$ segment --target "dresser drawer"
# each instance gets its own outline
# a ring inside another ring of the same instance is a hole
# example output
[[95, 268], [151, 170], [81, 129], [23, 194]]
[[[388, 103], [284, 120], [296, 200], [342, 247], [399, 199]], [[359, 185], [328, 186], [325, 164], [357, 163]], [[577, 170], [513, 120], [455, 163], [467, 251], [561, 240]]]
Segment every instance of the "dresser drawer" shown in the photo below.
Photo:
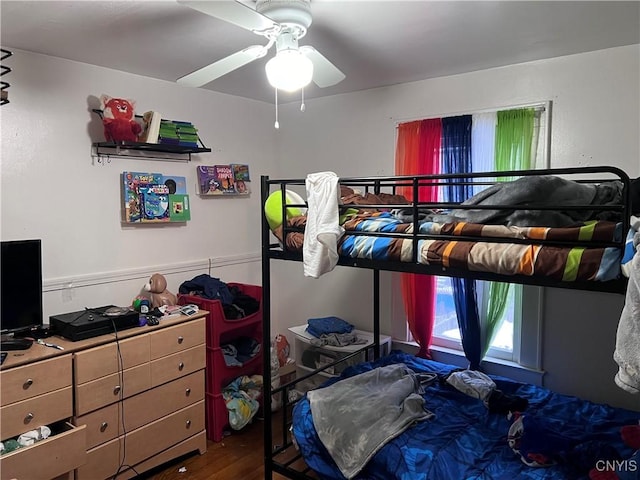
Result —
[[172, 380], [205, 368], [206, 364], [206, 351], [204, 345], [200, 345], [151, 362], [151, 379], [153, 387], [161, 385]]
[[71, 355], [65, 355], [40, 362], [2, 371], [0, 375], [0, 405], [6, 405], [29, 398], [66, 387], [71, 385]]
[[68, 423], [63, 423], [52, 427], [52, 436], [45, 440], [40, 441], [29, 447], [22, 448], [0, 457], [0, 479], [5, 480], [13, 479], [24, 480], [48, 480], [73, 470], [83, 464], [86, 458], [85, 431], [84, 426], [76, 427]]
[[151, 360], [158, 359], [177, 352], [188, 349], [194, 346], [205, 343], [205, 318], [196, 320], [159, 330], [149, 334], [150, 342], [150, 350]]
[[[147, 335], [141, 335], [128, 339], [122, 340], [76, 353], [74, 357], [75, 367], [75, 383], [80, 384], [94, 380], [117, 372], [123, 369], [126, 369], [149, 362], [150, 358], [149, 353], [149, 339]], [[120, 365], [120, 359], [122, 359], [122, 365]]]
[[70, 418], [73, 414], [72, 409], [72, 387], [70, 386], [62, 389], [8, 405], [0, 407], [0, 419], [1, 439], [3, 440], [14, 437], [40, 426], [49, 424]]
[[[129, 432], [126, 439], [126, 460], [129, 465], [135, 465], [180, 442], [204, 430], [204, 401], [199, 402], [136, 430]], [[118, 468], [124, 445], [123, 438], [119, 437], [95, 448], [87, 451], [87, 463], [76, 471], [76, 480], [99, 480], [111, 477]]]
[[126, 370], [122, 374], [117, 373], [89, 382], [77, 386], [76, 390], [75, 407], [75, 411], [77, 415], [81, 415], [115, 402], [123, 398], [126, 398], [151, 388], [150, 364], [146, 363]]
[[122, 417], [118, 417], [118, 409], [124, 414], [126, 432], [130, 432], [144, 425], [204, 399], [204, 370], [192, 374], [126, 399], [121, 406], [116, 403], [82, 416], [76, 417], [74, 423], [78, 425], [86, 424], [87, 430], [87, 450], [114, 438], [123, 433], [122, 422]]

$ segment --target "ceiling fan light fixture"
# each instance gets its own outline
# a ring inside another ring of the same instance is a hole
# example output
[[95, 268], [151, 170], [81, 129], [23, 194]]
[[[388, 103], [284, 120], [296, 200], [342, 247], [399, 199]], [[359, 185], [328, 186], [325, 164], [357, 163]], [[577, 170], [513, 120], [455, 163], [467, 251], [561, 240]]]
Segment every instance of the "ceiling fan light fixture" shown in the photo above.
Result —
[[297, 49], [279, 50], [275, 57], [271, 58], [267, 63], [265, 68], [268, 81], [275, 88], [286, 91], [291, 92], [301, 89], [311, 82], [313, 74], [313, 64], [310, 59]]

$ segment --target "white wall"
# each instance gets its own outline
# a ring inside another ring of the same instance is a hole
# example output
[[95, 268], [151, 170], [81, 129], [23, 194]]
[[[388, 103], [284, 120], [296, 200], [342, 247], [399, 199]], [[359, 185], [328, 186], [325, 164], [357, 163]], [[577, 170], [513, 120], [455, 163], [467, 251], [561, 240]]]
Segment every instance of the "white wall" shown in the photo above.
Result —
[[[393, 174], [395, 122], [409, 119], [448, 115], [552, 99], [552, 167], [608, 164], [624, 168], [631, 177], [640, 175], [639, 116], [640, 46], [632, 46], [307, 101], [307, 110], [303, 115], [295, 103], [281, 106], [280, 131], [273, 132], [273, 106], [101, 68], [18, 51], [11, 58], [11, 103], [0, 108], [2, 134], [1, 239], [43, 238], [46, 315], [110, 303], [127, 304], [150, 271], [160, 267], [169, 273], [170, 289], [176, 290], [180, 282], [208, 269], [209, 259], [218, 259], [210, 273], [225, 280], [260, 284], [260, 263], [255, 261], [260, 250], [259, 175], [302, 177], [313, 171], [332, 170], [342, 176]], [[613, 385], [613, 345], [616, 325], [624, 301], [622, 296], [547, 289], [543, 354], [546, 385], [561, 392], [577, 394], [590, 399], [640, 409], [638, 400]], [[90, 98], [102, 93], [135, 98], [140, 111], [159, 110], [165, 117], [190, 120], [199, 127], [203, 141], [215, 151], [187, 163], [117, 159], [103, 166], [90, 157], [90, 143], [100, 139], [101, 126], [90, 109], [96, 107]], [[300, 263], [272, 261], [273, 334], [314, 316], [337, 315], [368, 329], [372, 312], [372, 272], [341, 267], [318, 280], [303, 277]], [[119, 173], [126, 170], [140, 170], [187, 176], [192, 183], [192, 220], [184, 226], [138, 228], [121, 226]], [[250, 163], [254, 192], [249, 199], [200, 199], [195, 193], [195, 165], [233, 162]], [[390, 301], [382, 298], [383, 331], [389, 332]], [[382, 290], [389, 290], [390, 274], [383, 274]]]
[[[45, 322], [50, 315], [108, 304], [127, 305], [153, 271], [166, 272], [170, 290], [176, 292], [180, 284], [200, 273], [209, 273], [226, 281], [260, 283], [260, 236], [259, 179], [261, 174], [277, 172], [271, 108], [266, 104], [70, 61], [15, 50], [10, 62], [10, 103], [1, 108], [2, 145], [1, 184], [1, 239], [41, 238], [43, 247], [44, 305]], [[91, 155], [91, 142], [104, 141], [101, 120], [90, 109], [99, 107], [98, 97], [103, 93], [137, 100], [136, 111], [157, 110], [166, 118], [188, 120], [195, 124], [203, 141], [213, 152], [194, 155], [192, 162], [183, 162], [112, 157], [110, 162], [99, 163]], [[185, 224], [128, 226], [121, 224], [121, 195], [120, 174], [124, 171], [156, 172], [187, 177], [192, 220]], [[216, 198], [199, 197], [196, 192], [196, 165], [246, 163], [250, 165], [253, 193], [248, 197]], [[209, 263], [212, 258], [216, 266], [210, 272]]]
[[[535, 62], [308, 101], [304, 115], [294, 103], [282, 109], [281, 159], [289, 177], [303, 177], [311, 171], [333, 170], [340, 176], [388, 175], [393, 173], [395, 126], [398, 121], [456, 114], [549, 100], [553, 102], [552, 112], [551, 167], [594, 165], [612, 165], [622, 168], [632, 177], [640, 175], [640, 145], [637, 138], [640, 127], [640, 46], [636, 45]], [[615, 364], [612, 358], [616, 328], [624, 299], [621, 295], [547, 289], [544, 313], [543, 366], [546, 371], [545, 385], [558, 391], [640, 410], [640, 399], [625, 393], [614, 385]], [[278, 330], [285, 331], [287, 326], [302, 323], [312, 316], [338, 315], [365, 329], [371, 325], [371, 272], [343, 268], [317, 280], [301, 278], [301, 265], [272, 263], [278, 288], [274, 293], [278, 310], [275, 320]], [[389, 333], [390, 301], [384, 296], [382, 307], [383, 331]], [[388, 289], [390, 274], [383, 274], [383, 290]]]

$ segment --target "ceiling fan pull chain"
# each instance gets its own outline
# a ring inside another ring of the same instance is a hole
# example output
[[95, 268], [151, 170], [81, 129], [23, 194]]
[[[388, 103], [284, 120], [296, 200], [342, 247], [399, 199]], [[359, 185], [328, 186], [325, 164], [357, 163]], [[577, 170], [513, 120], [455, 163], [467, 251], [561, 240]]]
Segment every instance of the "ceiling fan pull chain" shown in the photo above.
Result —
[[306, 106], [304, 100], [304, 88], [303, 86], [301, 90], [302, 92], [302, 97], [301, 106], [300, 108], [301, 112], [305, 112], [306, 108]]
[[278, 114], [278, 90], [279, 89], [275, 88], [275, 119], [276, 117], [275, 123], [274, 125], [275, 129], [279, 129]]

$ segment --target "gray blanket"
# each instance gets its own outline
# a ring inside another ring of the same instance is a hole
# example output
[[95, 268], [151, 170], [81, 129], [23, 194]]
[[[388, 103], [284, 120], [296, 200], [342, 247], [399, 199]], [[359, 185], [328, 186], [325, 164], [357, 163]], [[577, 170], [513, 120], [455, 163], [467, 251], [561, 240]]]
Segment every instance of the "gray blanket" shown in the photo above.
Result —
[[414, 372], [403, 364], [395, 364], [375, 369], [346, 379], [325, 388], [314, 390], [307, 393], [310, 404], [314, 425], [320, 439], [345, 477], [350, 479], [357, 475], [375, 453], [389, 441], [400, 434], [417, 421], [431, 418], [433, 414], [424, 409], [424, 400], [418, 393], [421, 389], [419, 381]]
[[[421, 211], [420, 220], [441, 223], [460, 221], [482, 224], [528, 226], [567, 227], [579, 225], [588, 220], [600, 220], [621, 221], [620, 212], [608, 210], [572, 210], [568, 207], [580, 205], [605, 206], [621, 204], [623, 184], [619, 181], [604, 182], [600, 184], [584, 184], [554, 176], [525, 176], [511, 182], [498, 183], [484, 190], [462, 203], [462, 205], [505, 205], [523, 207], [534, 204], [541, 206], [558, 206], [559, 210], [469, 209], [455, 209], [446, 213], [429, 212]], [[411, 221], [411, 211], [406, 209], [392, 212], [403, 221]]]

